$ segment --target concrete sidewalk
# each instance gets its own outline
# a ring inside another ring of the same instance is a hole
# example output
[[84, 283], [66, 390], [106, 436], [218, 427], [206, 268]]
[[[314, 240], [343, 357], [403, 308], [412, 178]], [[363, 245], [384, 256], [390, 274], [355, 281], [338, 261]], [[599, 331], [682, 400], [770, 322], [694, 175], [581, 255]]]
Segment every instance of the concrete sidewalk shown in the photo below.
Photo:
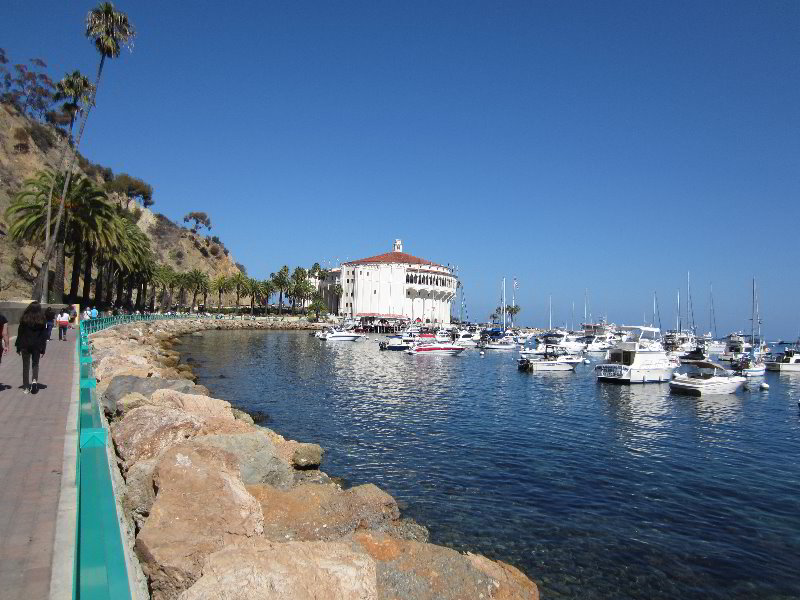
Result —
[[[61, 488], [70, 405], [75, 401], [74, 393], [76, 330], [69, 330], [69, 341], [58, 341], [56, 330], [40, 363], [39, 382], [42, 387], [37, 394], [23, 394], [21, 358], [12, 347], [0, 365], [0, 596], [5, 600], [28, 599], [33, 600], [49, 598]], [[64, 473], [64, 481], [74, 486], [75, 476], [73, 462], [72, 473]], [[56, 573], [72, 573], [72, 568], [56, 565]], [[60, 541], [62, 545], [70, 543], [69, 539]]]

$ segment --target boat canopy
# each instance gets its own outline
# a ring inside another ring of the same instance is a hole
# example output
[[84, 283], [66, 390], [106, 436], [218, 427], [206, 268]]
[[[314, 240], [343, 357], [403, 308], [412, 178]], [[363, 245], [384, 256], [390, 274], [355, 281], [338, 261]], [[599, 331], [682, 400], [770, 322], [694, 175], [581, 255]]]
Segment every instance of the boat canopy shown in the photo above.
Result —
[[710, 369], [718, 369], [723, 371], [728, 370], [724, 366], [709, 360], [700, 361], [692, 362], [691, 365], [701, 369], [703, 368]]

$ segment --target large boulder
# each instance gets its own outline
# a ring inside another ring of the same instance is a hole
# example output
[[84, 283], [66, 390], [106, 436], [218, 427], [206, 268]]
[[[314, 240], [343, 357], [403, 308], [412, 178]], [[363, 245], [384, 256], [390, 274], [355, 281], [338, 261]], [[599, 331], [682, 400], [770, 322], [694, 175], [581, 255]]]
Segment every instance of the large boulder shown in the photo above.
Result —
[[225, 548], [208, 556], [200, 580], [179, 596], [179, 600], [207, 600], [211, 599], [246, 600], [377, 600], [375, 561], [365, 554], [355, 551], [346, 544], [333, 542], [289, 543], [274, 543], [264, 540], [254, 540]]
[[125, 475], [125, 486], [122, 492], [121, 504], [125, 515], [132, 523], [137, 531], [142, 527], [149, 514], [155, 498], [155, 488], [153, 482], [153, 475], [157, 462], [157, 458], [137, 461], [128, 469]]
[[226, 401], [209, 397], [204, 395], [187, 393], [167, 388], [162, 388], [153, 392], [151, 396], [152, 405], [173, 407], [198, 416], [220, 418], [234, 421], [234, 416], [232, 412], [230, 403]]
[[118, 375], [111, 380], [102, 397], [103, 407], [108, 414], [117, 414], [121, 411], [118, 405], [120, 400], [129, 393], [136, 392], [148, 398], [156, 391], [160, 389], [170, 389], [186, 393], [208, 395], [207, 390], [204, 386], [198, 386], [186, 379], [165, 379], [157, 377], [140, 377], [128, 375]]
[[261, 504], [265, 522], [264, 533], [268, 539], [279, 541], [299, 540], [303, 541], [336, 540], [359, 529], [390, 530], [399, 522], [399, 511], [396, 501], [388, 494], [372, 484], [361, 485], [344, 491], [337, 485], [305, 483], [287, 490], [281, 490], [265, 485], [248, 486], [248, 490]]
[[153, 600], [164, 600], [174, 598], [198, 579], [206, 557], [228, 545], [263, 533], [263, 517], [259, 503], [247, 492], [239, 477], [239, 465], [234, 456], [218, 448], [194, 444], [183, 444], [170, 449], [159, 460], [153, 476], [154, 487], [157, 491], [149, 516], [137, 536], [135, 547], [141, 566], [148, 579]]
[[126, 470], [139, 460], [155, 458], [173, 446], [196, 436], [220, 433], [250, 433], [254, 427], [239, 421], [194, 415], [179, 409], [155, 406], [142, 406], [131, 411], [120, 420], [112, 424], [111, 430], [114, 443], [118, 454], [123, 460]]
[[292, 464], [299, 469], [309, 469], [318, 468], [322, 461], [324, 451], [320, 445], [313, 443], [298, 443], [295, 447], [292, 456]]
[[268, 484], [278, 488], [285, 489], [291, 486], [294, 480], [293, 471], [290, 465], [278, 455], [275, 447], [265, 433], [261, 431], [254, 431], [250, 433], [205, 435], [194, 438], [193, 444], [209, 445], [223, 449], [236, 457], [239, 465], [240, 477], [245, 484]]
[[359, 531], [352, 536], [353, 549], [368, 553], [377, 563], [377, 584], [379, 597], [403, 600], [457, 600], [477, 598], [497, 600], [539, 600], [538, 587], [518, 570], [506, 564], [492, 561], [480, 555], [462, 554], [454, 550], [436, 545], [400, 539], [381, 533], [370, 531]]

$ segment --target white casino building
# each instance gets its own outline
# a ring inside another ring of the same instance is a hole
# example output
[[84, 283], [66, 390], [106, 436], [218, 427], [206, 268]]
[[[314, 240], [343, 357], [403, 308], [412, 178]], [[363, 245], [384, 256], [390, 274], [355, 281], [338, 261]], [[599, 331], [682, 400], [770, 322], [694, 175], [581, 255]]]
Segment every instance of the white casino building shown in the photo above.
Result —
[[[457, 291], [458, 280], [449, 268], [403, 252], [402, 240], [395, 240], [392, 252], [343, 263], [339, 269], [332, 270], [329, 277], [324, 283], [324, 293], [332, 313], [338, 308], [338, 315], [356, 319], [369, 318], [393, 320], [406, 319], [423, 323], [450, 324], [451, 302]], [[336, 283], [342, 287], [342, 296], [337, 300], [331, 292]]]

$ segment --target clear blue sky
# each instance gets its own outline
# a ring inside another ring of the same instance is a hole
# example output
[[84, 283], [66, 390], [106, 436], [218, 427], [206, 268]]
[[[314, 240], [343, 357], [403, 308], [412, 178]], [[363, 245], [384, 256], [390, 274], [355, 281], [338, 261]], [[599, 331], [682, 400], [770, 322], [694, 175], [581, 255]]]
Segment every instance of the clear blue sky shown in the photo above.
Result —
[[[800, 199], [800, 2], [647, 2], [163, 2], [117, 2], [140, 31], [133, 51], [107, 65], [81, 150], [93, 160], [144, 179], [155, 187], [155, 209], [177, 220], [190, 209], [209, 212], [217, 233], [253, 276], [265, 277], [281, 266], [358, 258], [390, 250], [393, 238], [402, 238], [408, 252], [442, 263], [458, 264], [465, 287], [470, 318], [485, 318], [498, 300], [501, 277], [518, 277], [522, 322], [540, 325], [547, 322], [547, 297], [552, 293], [555, 322], [571, 321], [571, 302], [582, 318], [584, 289], [588, 288], [592, 312], [618, 322], [640, 322], [657, 290], [664, 327], [674, 322], [675, 296], [691, 270], [696, 321], [707, 330], [709, 286], [713, 283], [719, 333], [749, 328], [751, 277], [756, 276], [761, 292], [761, 311], [769, 337], [795, 337], [800, 329], [800, 269], [797, 258]], [[82, 21], [92, 2], [4, 2], [0, 42], [14, 62], [41, 55], [55, 76], [75, 67], [94, 75], [99, 58], [82, 35]]]

